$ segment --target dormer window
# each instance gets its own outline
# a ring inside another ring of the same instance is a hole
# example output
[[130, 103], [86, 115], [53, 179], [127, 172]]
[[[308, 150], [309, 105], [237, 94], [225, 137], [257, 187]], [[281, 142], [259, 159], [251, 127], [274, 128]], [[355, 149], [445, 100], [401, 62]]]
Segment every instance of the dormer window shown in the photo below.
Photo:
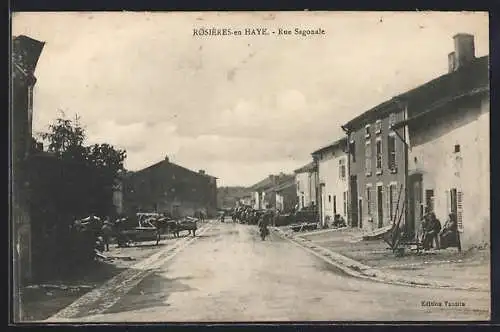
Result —
[[365, 138], [370, 138], [370, 125], [366, 125], [365, 128]]
[[382, 131], [382, 122], [381, 120], [377, 120], [375, 124], [375, 134], [379, 135]]

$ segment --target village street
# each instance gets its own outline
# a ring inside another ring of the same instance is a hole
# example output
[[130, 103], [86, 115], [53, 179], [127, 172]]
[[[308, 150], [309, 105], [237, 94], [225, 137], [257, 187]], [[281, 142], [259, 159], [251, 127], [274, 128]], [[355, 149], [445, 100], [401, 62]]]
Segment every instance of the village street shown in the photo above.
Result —
[[[232, 223], [211, 222], [204, 227], [196, 238], [188, 237], [176, 241], [184, 241], [184, 245], [172, 259], [162, 259], [169, 247], [152, 256], [136, 271], [128, 271], [128, 276], [109, 283], [96, 293], [100, 297], [85, 301], [79, 300], [71, 306], [75, 310], [64, 310], [45, 322], [165, 322], [208, 321], [214, 322], [235, 321], [279, 321], [314, 320], [319, 321], [386, 320], [477, 320], [489, 318], [489, 293], [483, 292], [431, 289], [391, 285], [358, 279], [348, 276], [288, 241], [273, 233], [264, 242], [259, 238], [256, 227]], [[422, 305], [422, 301], [462, 301], [466, 306], [456, 307], [431, 307]]]

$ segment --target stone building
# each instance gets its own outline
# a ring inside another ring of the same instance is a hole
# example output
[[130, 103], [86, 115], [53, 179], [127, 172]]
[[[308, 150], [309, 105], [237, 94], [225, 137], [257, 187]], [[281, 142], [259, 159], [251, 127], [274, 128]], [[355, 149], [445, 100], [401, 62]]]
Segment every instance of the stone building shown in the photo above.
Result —
[[488, 56], [475, 58], [474, 36], [467, 34], [458, 34], [453, 37], [455, 50], [447, 57], [449, 71], [443, 75], [378, 105], [342, 126], [348, 136], [351, 212], [351, 222], [353, 226], [373, 229], [389, 225], [396, 220], [400, 220], [408, 237], [412, 238], [418, 234], [425, 208], [433, 209], [443, 222], [449, 212], [457, 213], [464, 244], [483, 241], [489, 233], [489, 80]]
[[169, 161], [168, 156], [164, 160], [139, 171], [133, 172], [127, 175], [123, 179], [123, 209], [125, 214], [133, 214], [139, 212], [162, 212], [169, 213], [176, 217], [191, 216], [200, 211], [204, 212], [207, 216], [215, 216], [217, 207], [217, 178], [206, 174], [204, 170], [200, 170], [195, 172]]
[[449, 212], [454, 212], [457, 217], [461, 249], [490, 242], [490, 219], [489, 114], [490, 110], [489, 97], [489, 56], [475, 58], [474, 36], [466, 34], [459, 34], [454, 37], [455, 50], [448, 56], [450, 72], [402, 96], [410, 115], [405, 121], [398, 122], [393, 126], [394, 130], [403, 130], [408, 134], [404, 140], [407, 149], [408, 179], [408, 217], [414, 219], [415, 232], [419, 229], [425, 208], [435, 213], [444, 225]]

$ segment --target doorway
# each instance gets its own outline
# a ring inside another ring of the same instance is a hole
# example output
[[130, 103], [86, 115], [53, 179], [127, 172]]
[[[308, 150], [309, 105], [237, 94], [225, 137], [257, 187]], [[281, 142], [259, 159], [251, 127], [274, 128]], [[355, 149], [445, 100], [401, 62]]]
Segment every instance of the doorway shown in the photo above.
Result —
[[377, 208], [378, 224], [378, 228], [382, 228], [383, 226], [383, 187], [384, 186], [380, 185], [378, 186], [377, 187]]
[[421, 224], [423, 215], [423, 205], [422, 178], [422, 174], [414, 174], [409, 177], [409, 188], [408, 192], [409, 196], [408, 217], [409, 217], [407, 231], [410, 236], [415, 236], [415, 235]]
[[361, 211], [361, 205], [358, 205], [358, 194], [357, 181], [357, 177], [356, 175], [352, 175], [351, 177], [350, 175], [350, 183], [349, 185], [351, 194], [350, 201], [352, 202], [351, 213], [351, 223], [352, 227], [362, 227], [362, 223], [360, 219], [361, 215], [362, 216], [361, 212], [358, 213], [358, 208], [359, 206], [359, 211]]
[[[362, 199], [359, 199], [358, 202], [359, 214], [358, 212], [359, 220], [359, 227], [362, 228], [362, 220], [363, 212], [362, 208], [363, 204], [362, 203]], [[355, 201], [356, 203], [356, 200]]]

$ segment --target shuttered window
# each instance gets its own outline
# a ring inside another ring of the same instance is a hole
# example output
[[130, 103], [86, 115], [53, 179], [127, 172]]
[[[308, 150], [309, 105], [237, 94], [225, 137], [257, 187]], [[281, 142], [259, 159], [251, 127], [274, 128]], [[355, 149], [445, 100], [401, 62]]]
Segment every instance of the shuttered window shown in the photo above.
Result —
[[380, 171], [382, 168], [382, 140], [377, 140], [376, 143], [376, 165], [377, 171]]
[[459, 190], [457, 192], [457, 222], [458, 230], [461, 232], [463, 232], [463, 192]]
[[344, 160], [343, 158], [339, 160], [339, 178], [343, 180], [344, 179], [346, 178], [346, 167], [345, 158]]
[[381, 120], [377, 120], [375, 124], [375, 134], [380, 134], [382, 131], [382, 124]]
[[389, 128], [396, 123], [396, 113], [391, 113], [389, 116]]
[[389, 134], [388, 139], [388, 144], [387, 148], [388, 152], [387, 158], [388, 156], [388, 169], [392, 171], [395, 171], [397, 166], [396, 161], [396, 140], [395, 136]]
[[371, 163], [372, 159], [372, 154], [370, 141], [367, 141], [365, 147], [365, 172], [367, 176], [371, 175], [372, 167]]
[[429, 212], [434, 212], [434, 190], [430, 189], [429, 189], [425, 191], [425, 196], [426, 208], [427, 208]]
[[366, 210], [367, 216], [370, 216], [372, 212], [372, 192], [371, 187], [367, 187], [366, 190]]

